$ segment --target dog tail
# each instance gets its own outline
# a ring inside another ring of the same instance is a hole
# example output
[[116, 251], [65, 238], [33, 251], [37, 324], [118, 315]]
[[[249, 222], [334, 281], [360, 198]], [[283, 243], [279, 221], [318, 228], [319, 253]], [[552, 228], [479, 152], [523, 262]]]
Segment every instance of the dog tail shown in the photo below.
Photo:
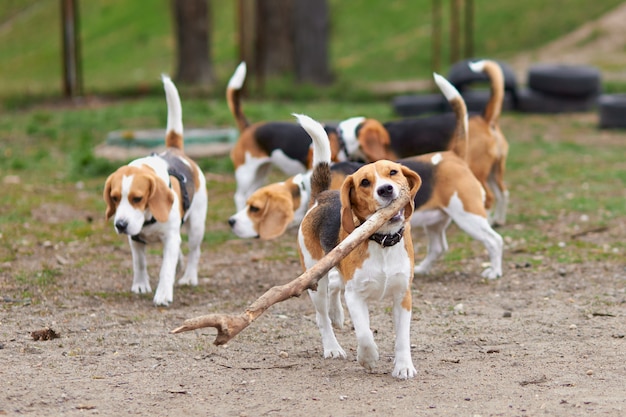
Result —
[[229, 108], [237, 124], [239, 131], [241, 132], [246, 129], [249, 125], [241, 106], [241, 89], [245, 80], [247, 70], [246, 63], [242, 61], [238, 66], [229, 81], [226, 91], [226, 97]]
[[459, 92], [449, 81], [442, 76], [434, 72], [434, 79], [439, 88], [450, 104], [456, 116], [456, 124], [454, 134], [456, 143], [454, 147], [456, 153], [463, 159], [467, 159], [467, 150], [469, 145], [468, 132], [468, 116], [466, 104]]
[[488, 124], [491, 125], [496, 124], [501, 113], [504, 96], [504, 76], [501, 67], [497, 62], [490, 60], [482, 60], [475, 62], [470, 62], [469, 65], [472, 71], [479, 73], [480, 72], [486, 73], [490, 81], [491, 96], [483, 112], [483, 117]]
[[183, 138], [182, 106], [178, 91], [176, 87], [168, 75], [163, 74], [162, 77], [166, 98], [168, 112], [167, 119], [167, 126], [166, 131], [165, 146], [182, 150], [184, 145]]
[[311, 177], [311, 189], [310, 204], [314, 203], [320, 193], [330, 188], [331, 180], [331, 173], [330, 169], [331, 157], [331, 149], [328, 136], [324, 128], [320, 123], [305, 115], [297, 114], [293, 114], [297, 119], [299, 123], [310, 136], [313, 144], [313, 171]]

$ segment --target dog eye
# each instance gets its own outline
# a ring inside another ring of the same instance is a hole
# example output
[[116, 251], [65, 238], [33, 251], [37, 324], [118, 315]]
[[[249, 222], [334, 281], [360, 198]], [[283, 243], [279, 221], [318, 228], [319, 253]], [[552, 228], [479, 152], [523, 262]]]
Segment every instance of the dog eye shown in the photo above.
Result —
[[120, 199], [119, 196], [111, 196], [111, 198], [112, 202], [117, 204], [118, 203]]
[[370, 181], [367, 179], [363, 179], [360, 184], [363, 187], [368, 187], [370, 185]]
[[399, 172], [397, 170], [393, 169], [392, 169], [389, 174], [391, 176], [395, 175]]
[[134, 197], [132, 198], [132, 202], [136, 204], [140, 203], [142, 201], [143, 197], [139, 196], [138, 197]]
[[255, 213], [259, 211], [259, 208], [255, 206], [251, 206], [250, 205], [249, 210], [251, 213]]

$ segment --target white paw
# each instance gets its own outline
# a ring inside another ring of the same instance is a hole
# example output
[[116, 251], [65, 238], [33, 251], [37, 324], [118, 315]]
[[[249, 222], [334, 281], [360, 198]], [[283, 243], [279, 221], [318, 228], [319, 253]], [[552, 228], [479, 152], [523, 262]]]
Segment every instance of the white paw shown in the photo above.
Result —
[[413, 378], [418, 374], [411, 360], [409, 359], [407, 360], [397, 360], [392, 373], [392, 376], [399, 379], [408, 379]]
[[421, 275], [426, 274], [428, 273], [430, 269], [430, 265], [425, 265], [423, 261], [421, 264], [414, 266], [414, 274], [419, 274]]
[[482, 277], [487, 279], [490, 280], [494, 280], [500, 278], [502, 274], [501, 273], [500, 271], [497, 271], [491, 267], [487, 267], [482, 273]]
[[325, 359], [329, 358], [336, 359], [346, 359], [346, 355], [345, 351], [341, 348], [342, 347], [338, 345], [334, 348], [330, 349], [324, 349], [324, 357]]
[[186, 285], [197, 286], [198, 284], [198, 280], [197, 275], [193, 276], [188, 276], [186, 273], [178, 282], [179, 285]]
[[170, 289], [165, 290], [160, 287], [158, 287], [154, 297], [153, 302], [156, 306], [169, 306], [169, 305], [173, 300], [173, 291], [174, 290]]
[[145, 282], [147, 283], [136, 283], [132, 285], [131, 290], [134, 293], [139, 294], [148, 293], [152, 292], [149, 282]]
[[369, 371], [373, 370], [375, 363], [378, 361], [379, 357], [378, 351], [376, 345], [370, 345], [366, 346], [359, 346], [357, 350], [357, 362]]

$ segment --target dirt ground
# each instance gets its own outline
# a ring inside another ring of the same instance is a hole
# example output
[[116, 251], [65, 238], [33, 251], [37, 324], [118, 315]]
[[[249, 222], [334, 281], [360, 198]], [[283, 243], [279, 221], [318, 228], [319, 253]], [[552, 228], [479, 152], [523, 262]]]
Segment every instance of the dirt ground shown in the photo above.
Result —
[[[294, 251], [290, 261], [274, 259], [275, 242], [231, 240], [217, 250], [204, 252], [200, 267], [200, 286], [176, 288], [172, 307], [153, 308], [150, 297], [130, 294], [131, 260], [127, 246], [97, 244], [88, 238], [68, 242], [12, 242], [18, 259], [0, 265], [0, 387], [0, 415], [67, 416], [87, 415], [290, 416], [419, 416], [626, 416], [626, 266], [624, 262], [559, 263], [547, 257], [519, 265], [506, 257], [517, 249], [506, 246], [503, 279], [488, 283], [480, 278], [481, 258], [464, 259], [460, 269], [452, 269], [440, 262], [429, 276], [416, 277], [413, 286], [412, 357], [419, 374], [410, 381], [392, 379], [393, 335], [389, 306], [382, 303], [374, 306], [371, 318], [382, 360], [372, 374], [364, 371], [356, 361], [356, 340], [348, 318], [344, 329], [336, 332], [348, 356], [347, 360], [324, 360], [311, 302], [306, 295], [276, 305], [226, 346], [212, 346], [215, 330], [205, 329], [175, 335], [169, 333], [186, 319], [211, 312], [240, 312], [269, 287], [288, 282], [301, 272]], [[105, 225], [101, 213], [80, 211], [76, 204], [45, 204], [32, 210], [35, 221], [61, 222], [71, 218], [90, 218], [107, 234], [114, 234], [110, 225]], [[37, 276], [40, 291], [25, 297], [11, 270], [62, 271], [54, 276]], [[623, 240], [626, 235], [626, 219], [614, 219], [608, 231], [582, 236], [589, 241]], [[571, 219], [562, 217], [541, 231], [555, 242], [569, 230]], [[34, 342], [31, 332], [49, 327], [60, 337]], [[150, 253], [149, 262], [153, 285], [160, 263], [159, 251]], [[418, 256], [424, 253], [424, 235], [414, 230]], [[283, 246], [296, 238], [293, 230], [281, 238]], [[509, 223], [503, 231], [518, 227]]]
[[[269, 287], [287, 282], [299, 274], [299, 265], [294, 261], [271, 261], [273, 242], [231, 240], [217, 252], [205, 254], [201, 266], [201, 284], [196, 288], [176, 288], [174, 304], [168, 308], [153, 308], [150, 296], [130, 295], [130, 257], [126, 247], [92, 247], [89, 241], [72, 244], [38, 245], [14, 263], [23, 268], [62, 264], [55, 291], [32, 295], [38, 302], [4, 296], [0, 313], [0, 373], [3, 388], [0, 397], [0, 415], [102, 415], [305, 416], [414, 415], [495, 416], [584, 416], [593, 415], [622, 416], [626, 411], [624, 384], [626, 376], [626, 272], [624, 264], [590, 263], [563, 266], [545, 258], [538, 266], [505, 263], [505, 277], [489, 284], [480, 278], [480, 259], [465, 259], [463, 271], [451, 271], [440, 263], [430, 276], [415, 278], [413, 289], [412, 355], [419, 375], [410, 381], [399, 381], [389, 376], [393, 366], [393, 335], [389, 307], [382, 303], [373, 307], [372, 324], [381, 353], [380, 364], [369, 374], [356, 363], [356, 342], [349, 320], [337, 336], [348, 355], [348, 360], [323, 360], [314, 311], [308, 295], [276, 305], [224, 347], [212, 346], [215, 330], [205, 329], [175, 335], [168, 333], [188, 318], [212, 312], [238, 313]], [[53, 329], [61, 337], [45, 341], [34, 341], [30, 332], [47, 327]], [[159, 254], [151, 254], [151, 276], [158, 274]], [[612, 224], [613, 233], [624, 235], [625, 219]], [[3, 294], [15, 294], [14, 288], [5, 288]], [[423, 236], [415, 232], [416, 241], [423, 242]], [[283, 238], [294, 239], [293, 231]]]

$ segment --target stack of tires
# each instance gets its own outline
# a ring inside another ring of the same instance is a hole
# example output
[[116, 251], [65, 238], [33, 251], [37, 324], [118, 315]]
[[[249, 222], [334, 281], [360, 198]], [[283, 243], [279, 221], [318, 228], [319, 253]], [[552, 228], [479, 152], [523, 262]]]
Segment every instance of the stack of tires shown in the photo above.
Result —
[[578, 65], [546, 64], [537, 64], [529, 68], [528, 72], [527, 87], [519, 92], [517, 109], [522, 112], [539, 113], [552, 113], [583, 112], [594, 110], [598, 103], [598, 98], [601, 91], [601, 80], [600, 71], [594, 67]]

